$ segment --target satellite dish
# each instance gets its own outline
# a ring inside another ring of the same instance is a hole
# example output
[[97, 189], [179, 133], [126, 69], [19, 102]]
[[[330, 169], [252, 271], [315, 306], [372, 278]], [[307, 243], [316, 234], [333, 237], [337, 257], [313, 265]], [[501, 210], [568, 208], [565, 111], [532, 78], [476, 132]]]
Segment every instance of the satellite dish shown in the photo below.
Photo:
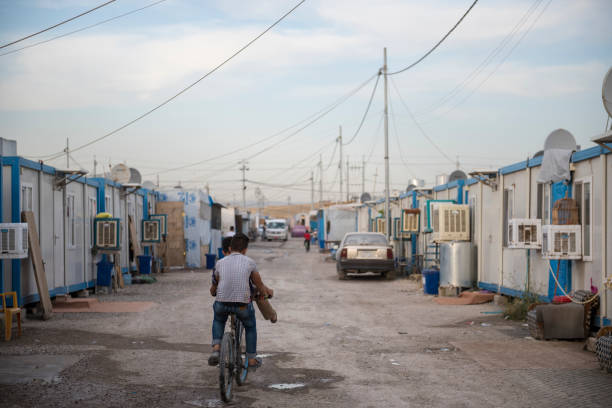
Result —
[[360, 202], [363, 203], [371, 200], [372, 199], [370, 194], [366, 192], [362, 194], [360, 198]]
[[150, 190], [154, 190], [155, 188], [155, 184], [151, 181], [144, 181], [142, 185], [143, 188]]
[[608, 71], [604, 79], [602, 87], [602, 96], [604, 107], [610, 117], [612, 117], [612, 66]]
[[544, 150], [540, 150], [536, 152], [533, 156], [533, 158], [534, 158], [538, 157], [543, 156], [544, 152]]
[[129, 183], [141, 184], [142, 180], [142, 177], [140, 173], [137, 169], [133, 168], [129, 168], [130, 174]]
[[544, 150], [555, 149], [560, 149], [574, 151], [576, 150], [576, 143], [575, 139], [572, 134], [568, 131], [564, 129], [557, 129], [549, 134], [546, 139], [544, 145]]
[[111, 168], [110, 175], [111, 179], [116, 182], [122, 184], [129, 183], [131, 174], [129, 167], [123, 164], [117, 164]]
[[466, 173], [461, 170], [454, 170], [449, 176], [448, 181], [449, 183], [454, 181], [461, 180], [467, 180], [467, 176]]
[[410, 192], [411, 191], [415, 188], [418, 187], [417, 185], [413, 184], [409, 184], [407, 188], [406, 187], [406, 192]]

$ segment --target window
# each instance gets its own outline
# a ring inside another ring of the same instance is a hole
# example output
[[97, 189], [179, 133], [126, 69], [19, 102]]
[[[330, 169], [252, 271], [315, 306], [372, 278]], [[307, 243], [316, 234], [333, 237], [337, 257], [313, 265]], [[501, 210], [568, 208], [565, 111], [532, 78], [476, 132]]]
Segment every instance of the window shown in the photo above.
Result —
[[508, 247], [508, 225], [510, 219], [514, 218], [513, 210], [514, 208], [514, 187], [504, 189], [503, 200], [503, 211], [504, 209], [503, 217], [504, 215], [503, 224], [504, 231], [503, 238], [503, 245]]
[[21, 211], [33, 211], [33, 188], [32, 184], [22, 183], [21, 186]]
[[75, 213], [74, 215], [75, 207], [75, 196], [72, 194], [68, 194], [66, 200], [66, 217], [67, 219], [68, 247], [72, 248], [76, 247], [76, 230]]
[[97, 201], [95, 197], [90, 196], [89, 198], [88, 196], [88, 209], [90, 228], [90, 235], [89, 240], [90, 238], [89, 247], [93, 249], [94, 239], [94, 220], [96, 216], [97, 212]]
[[551, 198], [551, 185], [548, 183], [544, 184], [539, 182], [537, 185], [537, 218], [542, 220], [542, 225], [550, 224]]
[[592, 251], [591, 247], [592, 239], [592, 214], [593, 210], [592, 199], [592, 176], [576, 180], [574, 187], [574, 197], [579, 208], [579, 220], [581, 224], [582, 234], [582, 248], [583, 260], [588, 261], [592, 261]]

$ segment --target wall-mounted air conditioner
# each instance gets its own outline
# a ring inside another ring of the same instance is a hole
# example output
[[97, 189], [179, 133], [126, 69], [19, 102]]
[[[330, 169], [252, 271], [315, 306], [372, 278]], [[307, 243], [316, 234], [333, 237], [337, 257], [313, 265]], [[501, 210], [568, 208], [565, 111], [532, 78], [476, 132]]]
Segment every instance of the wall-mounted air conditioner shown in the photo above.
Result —
[[168, 232], [167, 229], [167, 214], [153, 214], [149, 216], [149, 219], [155, 220], [159, 220], [160, 221], [160, 225], [161, 231], [162, 236], [166, 236]]
[[582, 259], [581, 225], [546, 225], [542, 227], [542, 256], [546, 259]]
[[542, 247], [542, 242], [541, 219], [510, 219], [508, 226], [508, 248], [539, 249]]
[[468, 205], [438, 203], [433, 205], [433, 213], [432, 217], [433, 227], [433, 242], [459, 241], [470, 241], [470, 214]]
[[120, 225], [121, 227], [120, 219], [116, 218], [96, 218], [94, 221], [94, 235], [95, 239], [94, 244], [95, 248], [103, 250], [119, 250], [121, 246], [120, 237]]
[[0, 223], [0, 259], [12, 259], [27, 258], [28, 254], [28, 223]]
[[142, 220], [141, 239], [142, 243], [147, 243], [151, 244], [155, 243], [159, 243], [161, 239], [161, 224], [159, 219], [150, 219], [148, 220]]
[[410, 233], [410, 234], [419, 232], [420, 220], [420, 209], [406, 209], [402, 211], [402, 232], [405, 233]]

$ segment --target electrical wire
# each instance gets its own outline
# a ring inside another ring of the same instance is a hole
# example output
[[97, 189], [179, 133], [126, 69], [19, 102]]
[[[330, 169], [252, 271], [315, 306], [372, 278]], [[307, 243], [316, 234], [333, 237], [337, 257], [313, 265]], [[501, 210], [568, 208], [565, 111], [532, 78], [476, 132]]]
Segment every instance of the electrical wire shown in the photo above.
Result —
[[400, 70], [386, 74], [389, 75], [395, 75], [406, 71], [412, 68], [421, 62], [426, 58], [446, 40], [446, 39], [459, 25], [469, 13], [479, 0], [475, 0], [462, 16], [450, 30], [427, 52], [420, 58], [408, 66]]
[[433, 118], [427, 121], [428, 123], [432, 120], [445, 115], [449, 113], [461, 105], [466, 101], [483, 85], [491, 78], [504, 63], [507, 59], [513, 52], [527, 35], [535, 25], [544, 13], [550, 4], [551, 4], [552, 0], [549, 0], [544, 6], [540, 12], [525, 31], [522, 35], [507, 53], [502, 58], [490, 73], [474, 88], [461, 100], [457, 103], [445, 111]]
[[5, 44], [0, 47], [2, 49], [20, 42], [50, 30], [81, 17], [103, 7], [112, 3], [117, 0], [110, 0], [93, 8], [80, 14], [65, 20], [61, 22], [49, 27], [14, 41]]
[[251, 45], [268, 32], [282, 21], [307, 0], [301, 0], [292, 8], [270, 25], [263, 31], [231, 55], [205, 74], [171, 97], [132, 120], [106, 134], [96, 138], [71, 150], [73, 152], [78, 151], [92, 145], [117, 133], [151, 114], [180, 96], [192, 88], [206, 78], [211, 75], [237, 56], [245, 50]]
[[[477, 67], [447, 94], [426, 108], [428, 112], [433, 112], [457, 95], [479, 75], [487, 66], [491, 64], [496, 56], [500, 54], [503, 50], [511, 41], [525, 23], [543, 0], [535, 0], [529, 8], [513, 28], [491, 52], [487, 56]], [[415, 116], [421, 116], [424, 114], [416, 112]]]
[[112, 17], [90, 25], [81, 28], [70, 32], [53, 37], [49, 39], [38, 42], [28, 45], [0, 54], [0, 56], [3, 56], [21, 51], [27, 49], [40, 45], [62, 38], [75, 34], [118, 19], [135, 13], [146, 9], [154, 6], [168, 0], [159, 0], [147, 5], [122, 14]]
[[402, 104], [408, 113], [410, 117], [413, 121], [415, 125], [419, 130], [422, 135], [429, 141], [436, 150], [450, 162], [456, 164], [426, 133], [416, 119], [411, 111], [408, 107], [400, 93], [392, 77], [391, 82]]
[[347, 143], [343, 143], [344, 146], [348, 145], [353, 142], [359, 133], [364, 123], [369, 111], [373, 101], [374, 97], [379, 81], [381, 74], [380, 76], [380, 71], [379, 71], [369, 100], [366, 109], [362, 118], [359, 125], [354, 134], [351, 138]]

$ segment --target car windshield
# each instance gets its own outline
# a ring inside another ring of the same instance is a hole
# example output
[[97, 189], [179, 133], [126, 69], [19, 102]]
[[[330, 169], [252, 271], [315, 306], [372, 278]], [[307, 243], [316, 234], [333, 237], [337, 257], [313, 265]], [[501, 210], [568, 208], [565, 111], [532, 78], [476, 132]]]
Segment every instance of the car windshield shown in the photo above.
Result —
[[367, 234], [353, 234], [348, 236], [347, 236], [344, 242], [344, 245], [358, 245], [362, 246], [375, 245], [382, 245], [387, 246], [387, 241], [385, 237], [381, 235]]
[[270, 222], [269, 224], [268, 222], [267, 228], [272, 229], [283, 229], [285, 228], [285, 224], [280, 222]]

